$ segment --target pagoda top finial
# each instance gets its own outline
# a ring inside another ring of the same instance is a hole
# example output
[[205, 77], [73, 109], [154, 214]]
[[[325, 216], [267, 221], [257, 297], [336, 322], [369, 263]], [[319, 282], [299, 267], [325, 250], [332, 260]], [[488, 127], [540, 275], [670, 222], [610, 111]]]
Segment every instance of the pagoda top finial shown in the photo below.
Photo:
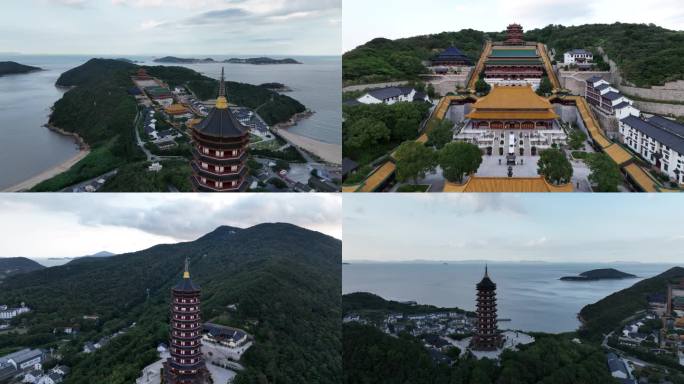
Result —
[[485, 277], [489, 277], [488, 274], [488, 264], [486, 264], [485, 267]]
[[186, 257], [185, 262], [185, 267], [184, 271], [183, 276], [184, 279], [188, 279], [190, 278], [189, 267], [189, 259], [190, 258]]
[[222, 67], [221, 74], [220, 82], [219, 93], [216, 103], [216, 108], [219, 109], [227, 109], [228, 107], [228, 102], [226, 97], [225, 80], [224, 67]]

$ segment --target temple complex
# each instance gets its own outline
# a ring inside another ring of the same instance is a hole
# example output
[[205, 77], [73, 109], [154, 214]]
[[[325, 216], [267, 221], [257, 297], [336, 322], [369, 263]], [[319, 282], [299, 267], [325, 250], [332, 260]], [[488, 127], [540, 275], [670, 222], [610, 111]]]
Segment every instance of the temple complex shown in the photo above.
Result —
[[182, 279], [172, 290], [171, 315], [169, 349], [170, 357], [163, 364], [163, 384], [203, 384], [209, 382], [209, 373], [206, 367], [202, 353], [202, 327], [200, 311], [200, 287], [191, 280], [189, 270], [188, 261], [186, 258], [185, 267]]
[[548, 100], [537, 95], [530, 86], [522, 87], [513, 87], [495, 86], [488, 95], [476, 101], [472, 106], [473, 110], [465, 116], [470, 120], [471, 127], [476, 128], [505, 129], [553, 129], [555, 120], [560, 117], [555, 113], [551, 104]]
[[532, 43], [528, 44], [523, 41], [523, 31], [521, 26], [517, 24], [508, 25], [507, 38], [503, 43], [494, 43], [491, 51], [485, 62], [484, 75], [484, 80], [491, 85], [532, 85], [535, 90], [539, 85], [544, 74], [544, 65], [538, 47]]
[[452, 46], [448, 48], [439, 54], [436, 58], [431, 61], [431, 65], [434, 67], [443, 66], [441, 67], [469, 66], [473, 65], [472, 60], [469, 59], [462, 51], [457, 48]]
[[476, 351], [494, 351], [503, 347], [503, 339], [498, 329], [497, 318], [496, 289], [496, 284], [488, 277], [488, 269], [486, 266], [484, 278], [476, 285], [477, 289], [477, 331], [471, 341], [471, 348]]
[[241, 124], [230, 109], [226, 98], [224, 74], [222, 69], [219, 93], [215, 106], [201, 123], [192, 127], [193, 150], [192, 171], [192, 183], [196, 192], [241, 192], [247, 189], [246, 177], [248, 172], [246, 164], [248, 155], [247, 150], [250, 137], [249, 128]]

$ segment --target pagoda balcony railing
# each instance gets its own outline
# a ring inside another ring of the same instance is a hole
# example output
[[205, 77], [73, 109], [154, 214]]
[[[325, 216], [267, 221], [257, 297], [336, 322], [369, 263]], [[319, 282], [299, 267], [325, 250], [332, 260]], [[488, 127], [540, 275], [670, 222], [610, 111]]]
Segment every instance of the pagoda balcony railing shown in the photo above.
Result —
[[183, 311], [179, 309], [178, 310], [174, 309], [171, 312], [174, 314], [185, 314], [189, 315], [198, 314], [201, 312], [199, 309], [187, 311]]
[[173, 321], [184, 322], [197, 322], [201, 321], [201, 318], [198, 316], [191, 318], [182, 318], [182, 316], [173, 316], [172, 319]]
[[201, 192], [237, 192], [242, 190], [244, 186], [244, 178], [240, 179], [235, 186], [225, 186], [221, 188], [207, 184], [208, 183], [203, 183], [199, 180], [197, 175], [193, 175], [192, 179], [195, 189]]
[[197, 341], [192, 342], [192, 345], [187, 345], [185, 346], [178, 344], [173, 341], [170, 344], [171, 347], [180, 348], [196, 348], [201, 347], [201, 343], [199, 340], [195, 340]]
[[[187, 332], [200, 330], [202, 326], [199, 322], [198, 320], [193, 320], [187, 323], [186, 323], [182, 321], [172, 320], [172, 327], [174, 330], [181, 331], [185, 331]], [[183, 327], [182, 325], [191, 325], [189, 326]]]
[[[183, 340], [191, 340], [200, 339], [202, 336], [201, 331], [200, 333], [198, 328], [196, 334], [197, 335], [191, 336], [190, 335], [184, 336], [180, 335], [181, 331], [179, 330], [178, 331], [174, 330], [172, 331], [171, 338]], [[194, 330], [188, 329], [183, 329], [182, 332], [188, 333], [189, 332]]]
[[195, 162], [192, 162], [192, 168], [200, 175], [204, 177], [213, 181], [231, 181], [242, 178], [245, 176], [247, 169], [246, 165], [242, 165], [237, 171], [235, 171], [220, 173], [213, 172], [200, 166], [200, 165]]
[[193, 148], [192, 152], [195, 157], [207, 163], [213, 164], [224, 165], [233, 165], [245, 162], [247, 159], [248, 155], [246, 151], [244, 151], [239, 154], [235, 156], [225, 157], [218, 157], [206, 154], [202, 152], [195, 148]]

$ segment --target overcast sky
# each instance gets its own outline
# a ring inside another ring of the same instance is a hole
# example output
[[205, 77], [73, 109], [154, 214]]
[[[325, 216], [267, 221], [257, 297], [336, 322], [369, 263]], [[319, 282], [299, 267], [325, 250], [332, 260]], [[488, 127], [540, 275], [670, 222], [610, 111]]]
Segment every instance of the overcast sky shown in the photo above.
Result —
[[206, 54], [337, 55], [341, 53], [341, 0], [8, 0], [3, 2], [0, 17], [0, 51], [26, 53], [123, 55]]
[[46, 194], [39, 195], [16, 194], [1, 194], [0, 199], [0, 257], [20, 256], [38, 258], [83, 256], [102, 251], [121, 253], [145, 249], [157, 244], [193, 240], [223, 225], [227, 225], [244, 228], [266, 222], [287, 222], [341, 239], [341, 196], [327, 194], [259, 194], [226, 195], [200, 194]]
[[344, 234], [343, 257], [344, 261], [361, 260], [390, 261], [431, 260], [448, 261], [467, 260], [579, 262], [610, 262], [615, 261], [684, 263], [684, 206], [681, 196], [674, 194], [623, 194], [619, 195], [587, 194], [529, 194], [523, 195], [501, 194], [417, 196], [395, 194], [373, 195], [355, 195], [344, 195]]
[[526, 29], [540, 28], [550, 24], [577, 25], [592, 23], [611, 23], [615, 22], [652, 23], [671, 29], [684, 30], [684, 3], [680, 0], [481, 0], [474, 1], [466, 0], [343, 0], [343, 47], [345, 52], [374, 38], [383, 37], [392, 39], [471, 28], [487, 32], [502, 31], [512, 22], [518, 22]]

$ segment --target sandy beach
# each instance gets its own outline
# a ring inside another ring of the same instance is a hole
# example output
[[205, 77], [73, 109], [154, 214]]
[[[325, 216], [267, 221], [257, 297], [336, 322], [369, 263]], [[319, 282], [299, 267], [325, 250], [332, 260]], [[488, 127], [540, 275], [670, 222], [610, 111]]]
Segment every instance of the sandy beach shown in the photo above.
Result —
[[74, 165], [84, 158], [90, 153], [90, 149], [81, 149], [76, 155], [60, 164], [33, 177], [29, 179], [2, 191], [3, 192], [19, 192], [28, 190], [42, 182], [69, 170]]
[[314, 154], [327, 162], [335, 164], [341, 164], [342, 156], [342, 146], [337, 144], [326, 143], [291, 132], [287, 131], [287, 129], [279, 129], [278, 134], [292, 143]]

